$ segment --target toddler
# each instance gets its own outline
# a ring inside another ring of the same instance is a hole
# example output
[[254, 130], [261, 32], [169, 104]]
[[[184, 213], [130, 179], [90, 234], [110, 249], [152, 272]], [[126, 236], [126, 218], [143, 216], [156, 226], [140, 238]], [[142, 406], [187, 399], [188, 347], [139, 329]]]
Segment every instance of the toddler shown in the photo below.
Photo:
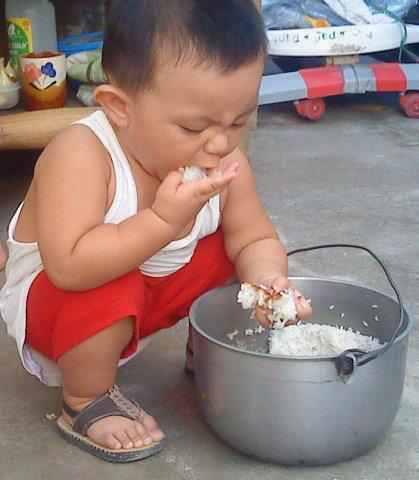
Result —
[[[267, 46], [263, 22], [252, 0], [112, 0], [109, 7], [103, 52], [103, 66], [109, 82], [96, 88], [96, 100], [102, 109], [64, 130], [47, 147], [39, 158], [30, 188], [10, 223], [8, 235], [9, 257], [6, 264], [6, 282], [0, 294], [0, 309], [10, 335], [15, 338], [23, 366], [47, 385], [63, 384], [63, 410], [56, 424], [64, 438], [106, 461], [127, 462], [142, 459], [160, 451], [164, 443], [164, 434], [156, 420], [120, 391], [115, 382], [118, 366], [134, 357], [148, 337], [186, 317], [193, 301], [207, 291], [234, 279], [281, 290], [288, 287], [287, 254], [256, 192], [255, 181], [247, 159], [238, 146], [248, 120], [256, 108]], [[299, 293], [295, 298], [300, 319], [310, 314], [310, 305]]]

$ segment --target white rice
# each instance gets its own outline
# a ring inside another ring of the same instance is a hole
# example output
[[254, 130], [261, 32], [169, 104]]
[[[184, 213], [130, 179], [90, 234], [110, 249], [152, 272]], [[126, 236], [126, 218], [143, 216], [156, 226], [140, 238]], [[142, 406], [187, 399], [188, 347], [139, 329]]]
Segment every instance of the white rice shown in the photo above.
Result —
[[277, 328], [277, 324], [281, 328], [289, 321], [296, 321], [297, 317], [297, 311], [293, 292], [291, 291], [283, 292], [279, 298], [272, 300], [270, 305], [272, 310], [272, 314], [270, 318], [273, 322], [274, 328]]
[[202, 179], [206, 177], [206, 174], [204, 170], [196, 166], [190, 166], [184, 168], [183, 181], [183, 183], [193, 182], [194, 181]]
[[295, 321], [297, 317], [297, 312], [293, 292], [290, 290], [286, 290], [280, 293], [267, 289], [261, 286], [259, 287], [246, 283], [242, 283], [238, 296], [237, 301], [242, 305], [243, 309], [250, 309], [254, 312], [257, 307], [261, 307], [267, 310], [267, 315], [272, 324], [272, 328], [282, 328], [290, 321]]
[[[351, 329], [327, 325], [305, 323], [283, 327], [290, 321], [295, 321], [297, 317], [294, 295], [290, 289], [279, 294], [262, 286], [255, 286], [244, 282], [241, 287], [237, 300], [241, 304], [243, 309], [251, 309], [253, 314], [257, 307], [262, 307], [268, 311], [268, 317], [272, 322], [272, 329], [270, 333], [269, 352], [274, 355], [295, 356], [317, 356], [338, 355], [349, 349], [359, 349], [367, 352], [380, 348], [381, 344], [378, 339], [363, 335]], [[243, 335], [248, 336], [262, 333], [263, 329], [246, 329]], [[339, 316], [343, 319], [346, 313], [342, 312]], [[368, 322], [362, 321], [363, 325], [368, 327]], [[336, 305], [330, 305], [329, 309], [333, 310]]]
[[378, 339], [368, 336], [363, 335], [350, 329], [346, 329], [327, 325], [313, 324], [306, 323], [290, 326], [280, 330], [274, 330], [271, 332], [269, 353], [274, 355], [297, 356], [315, 356], [338, 355], [348, 349], [356, 348], [368, 352], [380, 348], [381, 345]]
[[239, 331], [237, 329], [232, 332], [226, 334], [227, 338], [231, 341], [233, 341], [235, 337], [239, 334]]
[[263, 305], [264, 300], [265, 296], [264, 292], [247, 283], [243, 283], [239, 292], [237, 300], [241, 304], [243, 309], [247, 310], [248, 309], [253, 309], [257, 306]]

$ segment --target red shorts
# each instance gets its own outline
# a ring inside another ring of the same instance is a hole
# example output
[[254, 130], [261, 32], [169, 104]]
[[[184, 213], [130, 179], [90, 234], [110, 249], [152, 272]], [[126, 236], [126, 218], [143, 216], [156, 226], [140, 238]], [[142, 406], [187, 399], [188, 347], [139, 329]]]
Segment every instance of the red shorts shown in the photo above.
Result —
[[201, 295], [211, 289], [226, 283], [234, 274], [234, 268], [225, 253], [223, 235], [220, 231], [200, 241], [190, 263], [175, 273], [163, 278], [149, 277], [136, 270], [103, 286], [84, 292], [68, 292], [55, 287], [44, 272], [40, 273], [33, 283], [28, 296], [26, 342], [35, 350], [54, 361], [84, 341], [121, 320], [131, 317], [135, 319], [135, 328], [132, 340], [122, 354], [122, 358], [129, 357], [137, 351], [139, 339], [144, 338], [162, 329], [169, 328], [188, 315], [191, 304]]

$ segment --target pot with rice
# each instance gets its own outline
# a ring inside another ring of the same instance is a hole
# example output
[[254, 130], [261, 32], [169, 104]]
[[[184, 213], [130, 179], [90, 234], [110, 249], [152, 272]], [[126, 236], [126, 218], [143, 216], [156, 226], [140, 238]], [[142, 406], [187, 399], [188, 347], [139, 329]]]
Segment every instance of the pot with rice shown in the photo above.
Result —
[[[260, 459], [288, 465], [323, 465], [348, 460], [366, 453], [380, 442], [391, 427], [399, 407], [404, 384], [408, 338], [412, 323], [400, 300], [400, 296], [385, 268], [384, 272], [395, 290], [397, 300], [377, 291], [350, 283], [317, 278], [293, 278], [294, 285], [313, 301], [313, 318], [303, 324], [265, 330], [243, 309], [255, 307], [255, 300], [247, 297], [245, 286], [233, 285], [211, 291], [197, 300], [191, 309], [194, 355], [194, 367], [199, 399], [205, 419], [215, 433], [228, 444], [242, 452]], [[283, 327], [286, 322], [277, 317], [273, 327]], [[292, 317], [292, 310], [282, 302], [282, 310]]]

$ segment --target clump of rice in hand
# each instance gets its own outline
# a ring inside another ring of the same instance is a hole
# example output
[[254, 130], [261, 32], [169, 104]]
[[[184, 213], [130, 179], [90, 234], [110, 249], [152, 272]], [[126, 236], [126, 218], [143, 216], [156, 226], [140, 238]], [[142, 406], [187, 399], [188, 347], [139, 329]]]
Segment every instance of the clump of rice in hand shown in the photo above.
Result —
[[262, 286], [258, 286], [247, 283], [243, 283], [239, 292], [237, 300], [242, 305], [243, 309], [249, 309], [253, 310], [253, 316], [257, 307], [265, 310], [268, 318], [272, 323], [272, 328], [277, 329], [282, 329], [289, 321], [296, 321], [297, 317], [297, 311], [292, 290], [283, 290], [279, 293], [273, 289]]
[[183, 179], [183, 183], [187, 183], [203, 179], [207, 176], [205, 171], [199, 167], [195, 166], [184, 167]]
[[328, 325], [312, 324], [307, 323], [290, 326], [280, 331], [275, 331], [271, 332], [269, 344], [269, 353], [274, 355], [297, 356], [317, 356], [338, 355], [349, 349], [357, 349], [368, 352], [382, 347], [378, 339], [368, 336], [362, 335], [358, 332], [348, 329]]

